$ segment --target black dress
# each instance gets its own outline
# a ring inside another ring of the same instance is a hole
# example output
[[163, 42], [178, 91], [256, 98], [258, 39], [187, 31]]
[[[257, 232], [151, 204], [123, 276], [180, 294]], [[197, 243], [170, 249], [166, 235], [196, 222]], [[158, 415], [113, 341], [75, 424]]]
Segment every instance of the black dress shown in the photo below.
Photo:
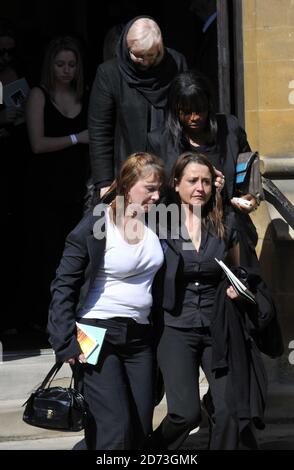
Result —
[[[86, 192], [86, 183], [89, 172], [89, 161], [88, 146], [79, 144], [57, 151], [34, 155], [32, 159], [28, 177], [27, 200], [29, 210], [26, 224], [29, 264], [35, 281], [31, 303], [31, 310], [35, 323], [43, 325], [47, 324], [47, 313], [50, 296], [49, 288], [62, 254], [66, 236], [75, 226], [81, 218], [83, 214], [84, 197]], [[49, 137], [57, 137], [75, 134], [87, 129], [87, 119], [88, 97], [84, 98], [81, 111], [73, 118], [66, 117], [56, 108], [47, 92], [41, 88], [45, 96], [44, 119], [44, 136]]]
[[[81, 205], [85, 194], [85, 185], [89, 170], [88, 146], [84, 145], [74, 145], [58, 151], [39, 154], [35, 156], [31, 173], [34, 178], [34, 186], [42, 195], [42, 201], [50, 204], [55, 203], [66, 205], [71, 205], [76, 204]], [[87, 128], [87, 114], [88, 104], [87, 99], [83, 101], [82, 108], [78, 115], [73, 118], [66, 117], [57, 109], [51, 100], [49, 94], [42, 88], [41, 88], [45, 96], [44, 119], [44, 135], [47, 137], [59, 137], [79, 133]]]

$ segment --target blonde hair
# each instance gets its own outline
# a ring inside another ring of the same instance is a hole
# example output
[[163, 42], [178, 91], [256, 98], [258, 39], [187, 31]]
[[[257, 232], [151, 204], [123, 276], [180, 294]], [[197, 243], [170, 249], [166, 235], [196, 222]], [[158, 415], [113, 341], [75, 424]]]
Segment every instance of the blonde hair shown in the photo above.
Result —
[[154, 46], [160, 46], [161, 50], [163, 47], [163, 42], [161, 30], [155, 21], [149, 18], [138, 18], [131, 26], [127, 34], [127, 43], [130, 48], [138, 46], [142, 51], [147, 51]]
[[60, 51], [71, 51], [75, 55], [76, 61], [76, 75], [71, 84], [77, 95], [78, 100], [82, 100], [84, 89], [84, 83], [83, 64], [81, 51], [81, 47], [78, 40], [70, 36], [61, 36], [52, 39], [47, 47], [41, 73], [41, 83], [50, 95], [55, 88], [54, 63], [55, 58]]

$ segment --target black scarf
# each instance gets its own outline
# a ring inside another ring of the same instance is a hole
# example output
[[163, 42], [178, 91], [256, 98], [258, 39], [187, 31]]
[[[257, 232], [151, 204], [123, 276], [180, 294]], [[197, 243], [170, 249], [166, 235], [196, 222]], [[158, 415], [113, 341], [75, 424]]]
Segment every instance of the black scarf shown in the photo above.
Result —
[[164, 56], [160, 63], [146, 70], [141, 70], [137, 68], [135, 63], [130, 58], [126, 39], [128, 31], [134, 22], [141, 18], [148, 18], [153, 20], [153, 18], [148, 16], [138, 16], [126, 24], [119, 41], [117, 48], [117, 56], [119, 68], [123, 77], [130, 87], [136, 88], [155, 108], [165, 108], [167, 101], [167, 93], [171, 81], [177, 74], [179, 72], [177, 63], [167, 48], [165, 48]]

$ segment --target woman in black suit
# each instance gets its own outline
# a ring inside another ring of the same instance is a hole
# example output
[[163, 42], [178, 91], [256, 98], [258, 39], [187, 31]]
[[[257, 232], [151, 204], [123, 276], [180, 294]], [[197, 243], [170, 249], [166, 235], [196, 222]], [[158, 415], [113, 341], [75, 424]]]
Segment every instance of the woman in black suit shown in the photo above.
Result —
[[[175, 202], [174, 206], [181, 208], [180, 224], [172, 222], [162, 245], [165, 258], [165, 262], [158, 278], [156, 302], [163, 310], [163, 327], [157, 350], [158, 363], [163, 375], [166, 393], [168, 413], [147, 443], [147, 448], [175, 450], [181, 446], [191, 430], [198, 426], [201, 420], [201, 411], [199, 391], [199, 366], [203, 369], [209, 383], [214, 406], [213, 417], [214, 423], [210, 449], [237, 449], [241, 441], [248, 449], [258, 448], [252, 429], [252, 423], [262, 428], [262, 423], [266, 384], [265, 373], [261, 358], [251, 337], [248, 313], [257, 321], [260, 312], [249, 301], [243, 300], [223, 276], [222, 270], [214, 258], [221, 260], [232, 266], [239, 265], [239, 238], [234, 213], [223, 215], [221, 197], [214, 184], [216, 175], [212, 165], [204, 155], [193, 152], [184, 152], [175, 163], [170, 182], [169, 202]], [[256, 294], [259, 309], [265, 301], [264, 311], [260, 316], [264, 322], [272, 307], [261, 294]], [[239, 276], [246, 271], [236, 267]]]
[[218, 176], [225, 175], [225, 184], [222, 193], [225, 212], [231, 211], [234, 206], [238, 215], [238, 221], [247, 234], [246, 240], [241, 240], [240, 250], [241, 264], [258, 267], [255, 251], [255, 246], [257, 242], [257, 235], [256, 230], [248, 215], [252, 211], [257, 208], [259, 202], [250, 193], [241, 197], [251, 202], [251, 207], [244, 207], [234, 200], [236, 167], [237, 158], [240, 153], [251, 151], [244, 129], [239, 125], [237, 118], [231, 115], [215, 114], [213, 95], [209, 80], [203, 75], [193, 71], [187, 71], [179, 74], [172, 82], [169, 92], [167, 118], [166, 125], [149, 133], [148, 138], [148, 150], [164, 159], [166, 171], [169, 175], [174, 163], [183, 151], [192, 151], [198, 153], [204, 153], [213, 165]]

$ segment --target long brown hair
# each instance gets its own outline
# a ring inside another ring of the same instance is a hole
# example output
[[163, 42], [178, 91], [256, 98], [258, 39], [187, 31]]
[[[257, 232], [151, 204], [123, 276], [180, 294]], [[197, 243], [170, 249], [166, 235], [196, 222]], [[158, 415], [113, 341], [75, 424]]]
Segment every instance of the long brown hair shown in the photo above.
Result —
[[180, 183], [187, 165], [191, 163], [195, 163], [206, 166], [208, 168], [212, 178], [212, 193], [210, 198], [201, 213], [203, 226], [207, 229], [211, 229], [212, 228], [217, 236], [222, 239], [225, 237], [225, 228], [223, 222], [223, 215], [222, 200], [220, 194], [216, 190], [214, 183], [216, 176], [213, 166], [206, 156], [203, 154], [192, 152], [185, 152], [179, 156], [179, 157], [174, 165], [170, 180], [169, 185], [173, 190], [173, 196], [178, 205], [182, 203], [179, 195], [175, 190], [175, 186]]
[[[129, 192], [139, 179], [150, 173], [155, 173], [162, 185], [165, 179], [164, 168], [164, 164], [162, 160], [154, 155], [146, 152], [137, 152], [132, 154], [131, 154], [123, 164], [119, 174], [115, 180], [114, 180], [109, 189], [102, 199], [107, 199], [108, 195], [115, 193], [116, 196], [124, 196], [125, 209], [128, 203], [128, 196]], [[114, 220], [116, 219], [116, 201], [115, 198], [111, 204]]]

